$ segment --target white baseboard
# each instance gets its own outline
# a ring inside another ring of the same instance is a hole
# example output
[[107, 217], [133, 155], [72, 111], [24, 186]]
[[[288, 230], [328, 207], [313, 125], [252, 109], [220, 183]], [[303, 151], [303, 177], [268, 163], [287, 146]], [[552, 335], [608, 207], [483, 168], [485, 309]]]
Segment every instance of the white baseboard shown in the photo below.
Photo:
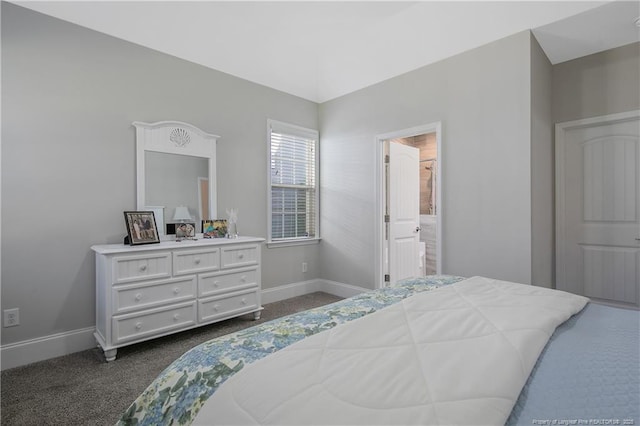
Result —
[[267, 304], [315, 292], [323, 292], [345, 298], [354, 296], [368, 290], [364, 288], [332, 281], [318, 279], [289, 284], [267, 289], [263, 289], [261, 293], [262, 304]]
[[96, 341], [93, 335], [95, 327], [86, 328], [52, 335], [4, 345], [0, 349], [0, 369], [4, 370], [73, 353], [92, 348], [96, 346]]
[[311, 280], [307, 281], [289, 284], [267, 289], [263, 289], [261, 292], [262, 305], [272, 303], [291, 298], [320, 291], [321, 284], [321, 280]]
[[[85, 350], [90, 349], [96, 346], [96, 341], [93, 335], [95, 327], [81, 329], [4, 345], [0, 349], [0, 369], [4, 370]], [[368, 290], [360, 287], [327, 280], [316, 279], [302, 282], [294, 283], [263, 290], [261, 294], [262, 305], [316, 292], [323, 292], [345, 298], [354, 296]]]
[[341, 283], [333, 281], [326, 280], [322, 280], [323, 284], [319, 290], [330, 294], [344, 298], [352, 297], [370, 290], [364, 288], [348, 284]]

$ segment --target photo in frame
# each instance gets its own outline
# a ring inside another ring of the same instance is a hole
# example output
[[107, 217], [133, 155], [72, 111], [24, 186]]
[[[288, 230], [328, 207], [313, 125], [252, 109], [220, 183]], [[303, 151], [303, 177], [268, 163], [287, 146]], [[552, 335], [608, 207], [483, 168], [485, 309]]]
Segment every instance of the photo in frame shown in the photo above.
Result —
[[202, 224], [203, 238], [223, 238], [227, 236], [227, 219], [217, 219], [215, 220], [203, 220]]
[[124, 211], [124, 214], [128, 237], [129, 244], [132, 245], [159, 243], [160, 239], [158, 233], [154, 213], [153, 211]]
[[175, 232], [176, 238], [180, 239], [181, 238], [185, 238], [190, 239], [195, 237], [195, 223], [175, 223]]
[[195, 235], [195, 222], [179, 222], [177, 223], [166, 223], [166, 235], [176, 235], [176, 237], [185, 237], [192, 232], [192, 228]]

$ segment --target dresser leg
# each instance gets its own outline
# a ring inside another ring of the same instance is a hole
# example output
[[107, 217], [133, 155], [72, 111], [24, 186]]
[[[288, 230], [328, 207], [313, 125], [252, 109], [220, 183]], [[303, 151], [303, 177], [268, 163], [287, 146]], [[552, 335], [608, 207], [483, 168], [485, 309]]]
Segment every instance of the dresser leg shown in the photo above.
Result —
[[256, 311], [258, 312], [254, 312], [254, 320], [258, 321], [261, 317], [261, 311]]
[[108, 350], [104, 350], [104, 354], [107, 362], [110, 362], [115, 360], [116, 359], [117, 349], [112, 349]]

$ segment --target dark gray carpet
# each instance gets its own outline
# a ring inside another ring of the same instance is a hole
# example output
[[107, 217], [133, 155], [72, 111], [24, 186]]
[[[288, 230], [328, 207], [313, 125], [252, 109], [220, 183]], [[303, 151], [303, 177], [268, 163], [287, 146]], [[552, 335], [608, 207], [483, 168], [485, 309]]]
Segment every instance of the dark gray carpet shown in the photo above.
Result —
[[315, 293], [265, 305], [261, 320], [254, 322], [252, 314], [119, 349], [115, 362], [106, 363], [101, 350], [96, 348], [37, 363], [2, 371], [1, 376], [1, 425], [113, 425], [133, 401], [150, 383], [154, 378], [174, 360], [189, 349], [207, 340], [270, 320], [340, 300], [341, 298], [324, 293]]

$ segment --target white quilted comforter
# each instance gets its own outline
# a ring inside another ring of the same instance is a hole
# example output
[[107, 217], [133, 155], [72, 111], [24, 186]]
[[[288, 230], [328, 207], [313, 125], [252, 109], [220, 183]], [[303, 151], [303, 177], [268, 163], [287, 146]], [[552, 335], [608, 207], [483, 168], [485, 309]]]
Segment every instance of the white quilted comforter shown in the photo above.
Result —
[[348, 424], [371, 425], [489, 425], [504, 424], [535, 362], [555, 328], [584, 307], [589, 299], [559, 291], [477, 277], [432, 291], [418, 294], [380, 311], [307, 338], [246, 367], [222, 385], [205, 403], [194, 424], [219, 425], [344, 425]]

